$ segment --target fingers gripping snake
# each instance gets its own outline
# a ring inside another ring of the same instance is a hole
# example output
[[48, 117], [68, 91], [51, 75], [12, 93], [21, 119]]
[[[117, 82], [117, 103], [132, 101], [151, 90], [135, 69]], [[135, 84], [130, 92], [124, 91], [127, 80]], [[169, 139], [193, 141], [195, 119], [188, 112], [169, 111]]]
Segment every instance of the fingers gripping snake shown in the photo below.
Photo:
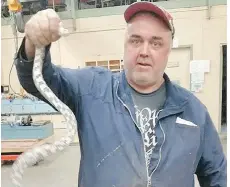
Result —
[[[21, 187], [21, 183], [23, 175], [23, 173], [26, 168], [35, 164], [40, 160], [50, 155], [62, 150], [70, 144], [74, 139], [77, 129], [77, 122], [75, 116], [69, 107], [62, 102], [58, 98], [47, 85], [43, 78], [42, 72], [44, 56], [45, 56], [45, 47], [38, 48], [37, 46], [35, 53], [35, 55], [32, 73], [33, 75], [33, 80], [36, 87], [41, 94], [63, 115], [66, 120], [67, 124], [67, 128], [68, 132], [66, 136], [61, 138], [60, 140], [56, 141], [52, 144], [44, 144], [38, 147], [33, 148], [21, 154], [14, 163], [12, 167], [13, 168], [13, 172], [11, 176], [13, 184], [17, 187]], [[59, 31], [60, 36], [66, 35], [67, 31], [61, 27]]]

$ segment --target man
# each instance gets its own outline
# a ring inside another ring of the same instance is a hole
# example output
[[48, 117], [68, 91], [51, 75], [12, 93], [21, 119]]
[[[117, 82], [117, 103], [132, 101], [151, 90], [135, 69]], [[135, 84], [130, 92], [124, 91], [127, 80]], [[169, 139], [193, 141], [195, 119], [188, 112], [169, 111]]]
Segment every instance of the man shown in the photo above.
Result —
[[116, 74], [102, 68], [94, 68], [72, 69], [58, 67], [51, 63], [50, 50], [50, 44], [60, 38], [58, 34], [60, 20], [53, 10], [45, 10], [33, 16], [27, 24], [25, 30], [26, 35], [19, 50], [17, 62], [17, 71], [20, 82], [26, 91], [41, 99], [45, 100], [36, 89], [32, 80], [32, 69], [35, 46], [46, 46], [46, 55], [44, 61], [43, 76], [48, 85], [59, 98], [70, 107], [75, 114], [78, 121], [78, 130], [81, 152], [81, 159], [79, 175], [79, 186], [84, 187], [187, 187], [194, 187], [194, 174], [197, 174], [201, 187], [226, 187], [226, 161], [218, 135], [205, 106], [190, 92], [172, 83], [169, 78], [164, 72], [171, 49], [175, 30], [170, 14], [153, 4], [146, 2], [137, 2], [128, 7], [124, 15], [127, 25], [124, 46], [124, 71]]

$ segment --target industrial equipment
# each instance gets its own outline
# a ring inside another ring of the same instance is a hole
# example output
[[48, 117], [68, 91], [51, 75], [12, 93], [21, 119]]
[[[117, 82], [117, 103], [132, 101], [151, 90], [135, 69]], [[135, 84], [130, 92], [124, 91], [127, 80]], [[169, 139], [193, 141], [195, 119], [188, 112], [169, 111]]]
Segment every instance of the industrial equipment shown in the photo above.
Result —
[[2, 146], [1, 155], [2, 164], [9, 160], [16, 161], [18, 155], [27, 150], [39, 145], [49, 143], [52, 139], [54, 133], [53, 124], [50, 120], [41, 120], [37, 121], [33, 119], [33, 115], [46, 115], [61, 114], [48, 104], [40, 100], [35, 97], [26, 94], [22, 97], [12, 94], [8, 93], [6, 94], [2, 93], [1, 104], [1, 142]]
[[[2, 13], [2, 17], [10, 17], [10, 12], [15, 10], [20, 9], [20, 11], [23, 16], [26, 15], [31, 15], [35, 14], [39, 11], [49, 8], [53, 8], [56, 12], [66, 11], [67, 6], [65, 0], [19, 0], [11, 0], [7, 2], [7, 0], [3, 0], [1, 5]], [[13, 8], [12, 6], [13, 4]], [[10, 6], [12, 7], [9, 7]], [[18, 7], [19, 6], [21, 7]]]

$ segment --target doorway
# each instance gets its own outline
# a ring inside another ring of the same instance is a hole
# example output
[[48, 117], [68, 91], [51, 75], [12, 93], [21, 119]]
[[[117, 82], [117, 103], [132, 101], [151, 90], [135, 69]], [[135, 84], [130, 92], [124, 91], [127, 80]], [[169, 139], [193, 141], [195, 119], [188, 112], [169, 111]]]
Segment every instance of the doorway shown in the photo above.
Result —
[[227, 132], [227, 45], [223, 45], [222, 48], [222, 61], [223, 59], [222, 66], [222, 100], [221, 117], [221, 131], [225, 133]]

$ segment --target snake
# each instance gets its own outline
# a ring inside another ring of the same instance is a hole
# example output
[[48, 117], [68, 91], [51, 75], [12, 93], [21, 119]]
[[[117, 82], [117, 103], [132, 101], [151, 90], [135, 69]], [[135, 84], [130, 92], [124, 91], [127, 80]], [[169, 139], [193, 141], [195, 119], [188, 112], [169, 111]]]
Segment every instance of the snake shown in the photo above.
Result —
[[[42, 72], [45, 54], [45, 46], [40, 47], [35, 47], [35, 54], [32, 71], [32, 77], [35, 85], [37, 89], [45, 99], [51, 103], [64, 117], [66, 121], [67, 127], [67, 134], [58, 140], [51, 144], [43, 144], [39, 146], [31, 148], [20, 154], [14, 162], [12, 166], [13, 171], [11, 175], [12, 182], [15, 187], [21, 187], [22, 185], [23, 174], [25, 169], [36, 164], [36, 163], [57, 152], [62, 151], [73, 142], [77, 131], [77, 121], [71, 109], [57, 97], [49, 87], [44, 80]], [[60, 26], [59, 31], [60, 36], [68, 35], [68, 32], [69, 31]]]

